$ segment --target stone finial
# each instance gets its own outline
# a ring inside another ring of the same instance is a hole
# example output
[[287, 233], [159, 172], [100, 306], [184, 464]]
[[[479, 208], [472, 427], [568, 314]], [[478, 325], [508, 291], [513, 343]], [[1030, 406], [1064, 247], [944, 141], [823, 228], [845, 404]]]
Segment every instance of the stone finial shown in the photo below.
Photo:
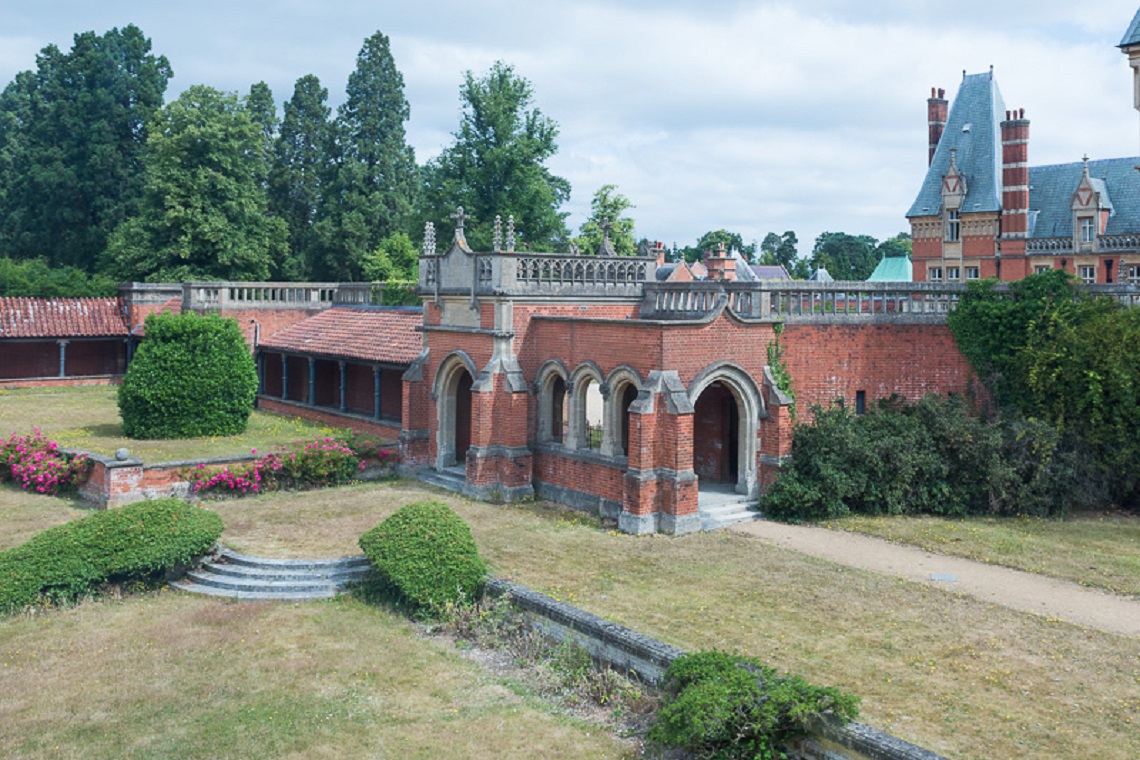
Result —
[[569, 245], [569, 253], [576, 256], [580, 254], [580, 250], [576, 243], [572, 242]]
[[502, 249], [502, 224], [501, 215], [496, 215], [494, 222], [492, 248], [493, 252], [497, 253], [501, 253]]
[[599, 223], [599, 227], [603, 233], [603, 240], [597, 252], [598, 256], [615, 256], [616, 252], [612, 244], [610, 237], [610, 232], [613, 227], [611, 220], [607, 218], [603, 218]]
[[462, 249], [467, 249], [464, 231], [464, 223], [472, 218], [465, 212], [464, 207], [458, 206], [456, 212], [450, 215], [450, 218], [455, 221], [456, 226], [454, 236], [455, 243]]
[[422, 249], [422, 254], [426, 256], [431, 256], [436, 255], [436, 241], [434, 225], [431, 221], [425, 223], [424, 234]]
[[506, 244], [506, 253], [514, 253], [516, 244], [515, 221], [513, 214], [508, 216]]

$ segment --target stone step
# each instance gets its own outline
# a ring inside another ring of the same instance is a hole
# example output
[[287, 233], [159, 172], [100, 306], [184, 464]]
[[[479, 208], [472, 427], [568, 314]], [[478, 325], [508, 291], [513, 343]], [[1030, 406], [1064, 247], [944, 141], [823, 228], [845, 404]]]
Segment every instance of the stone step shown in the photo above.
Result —
[[460, 470], [423, 470], [419, 476], [420, 480], [429, 484], [460, 494], [464, 493], [466, 486], [466, 478], [464, 473]]
[[758, 520], [763, 518], [762, 514], [755, 506], [755, 502], [743, 501], [739, 503], [718, 505], [712, 508], [704, 508], [700, 510], [701, 528], [704, 531], [716, 530], [737, 523]]
[[172, 584], [175, 588], [195, 593], [242, 599], [301, 601], [330, 598], [342, 590], [349, 583], [365, 579], [371, 570], [366, 557], [359, 556], [330, 559], [282, 559], [253, 557], [220, 547], [211, 556], [179, 581]]

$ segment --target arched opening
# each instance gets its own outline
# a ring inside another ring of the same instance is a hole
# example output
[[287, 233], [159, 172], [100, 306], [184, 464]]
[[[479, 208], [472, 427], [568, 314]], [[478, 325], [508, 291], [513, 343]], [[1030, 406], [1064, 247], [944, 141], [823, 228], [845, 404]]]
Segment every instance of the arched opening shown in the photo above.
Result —
[[555, 376], [551, 382], [549, 391], [550, 397], [550, 403], [548, 421], [549, 439], [554, 442], [562, 443], [564, 439], [568, 421], [568, 412], [566, 403], [566, 381], [560, 376]]
[[630, 418], [629, 409], [638, 396], [638, 389], [631, 383], [624, 385], [620, 398], [620, 406], [619, 410], [621, 423], [620, 454], [628, 456], [629, 452], [630, 432]]
[[601, 391], [601, 384], [595, 378], [588, 378], [583, 394], [585, 417], [585, 433], [584, 448], [595, 450], [600, 450], [604, 439], [604, 415], [605, 401]]
[[703, 390], [694, 405], [693, 442], [694, 470], [701, 486], [729, 485], [735, 488], [741, 473], [740, 426], [741, 415], [738, 400], [730, 388], [717, 380]]
[[465, 466], [467, 452], [471, 445], [472, 401], [471, 390], [473, 379], [466, 370], [462, 370], [457, 373], [454, 391], [454, 414], [452, 418], [454, 448], [452, 461], [447, 466]]

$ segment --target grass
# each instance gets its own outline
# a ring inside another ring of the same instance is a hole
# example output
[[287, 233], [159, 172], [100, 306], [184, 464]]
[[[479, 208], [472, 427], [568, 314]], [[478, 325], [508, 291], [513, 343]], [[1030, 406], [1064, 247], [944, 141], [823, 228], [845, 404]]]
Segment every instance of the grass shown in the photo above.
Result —
[[252, 449], [268, 452], [273, 446], [299, 440], [311, 440], [332, 430], [306, 421], [257, 411], [252, 412], [246, 432], [238, 436], [169, 440], [135, 440], [124, 437], [119, 417], [116, 398], [117, 388], [112, 386], [81, 386], [65, 388], [16, 389], [0, 390], [0, 436], [6, 437], [13, 432], [28, 433], [34, 424], [48, 437], [67, 447], [109, 455], [122, 446], [148, 464], [214, 457], [248, 455]]
[[26, 492], [9, 484], [0, 485], [0, 551], [22, 544], [36, 534], [46, 529], [89, 514], [90, 510], [81, 508], [75, 503], [66, 499], [45, 497], [38, 494]]
[[865, 722], [954, 758], [1134, 758], [1140, 755], [1140, 641], [1101, 633], [984, 603], [971, 597], [833, 564], [729, 533], [703, 534], [676, 539], [660, 536], [633, 537], [599, 529], [597, 522], [574, 513], [537, 505], [506, 507], [478, 503], [406, 482], [353, 486], [303, 494], [281, 494], [209, 504], [227, 521], [226, 542], [239, 550], [274, 556], [332, 556], [357, 553], [358, 534], [403, 505], [431, 493], [455, 508], [469, 523], [494, 572], [684, 648], [738, 650], [824, 685], [839, 685], [862, 696]]
[[1013, 518], [976, 518], [957, 520], [934, 517], [885, 517], [853, 516], [825, 523], [830, 528], [867, 534], [900, 543], [914, 545], [930, 551], [982, 561], [1076, 582], [1134, 596], [1140, 596], [1140, 519], [1125, 514], [1097, 512], [1072, 515], [1064, 521], [1031, 517]]
[[236, 603], [165, 591], [0, 621], [0, 670], [4, 696], [0, 701], [0, 757], [233, 758], [303, 757], [310, 758], [503, 758], [546, 757], [619, 757], [627, 747], [597, 727], [552, 714], [546, 703], [517, 692], [438, 642], [420, 637], [412, 624], [385, 610], [348, 599], [312, 604]]

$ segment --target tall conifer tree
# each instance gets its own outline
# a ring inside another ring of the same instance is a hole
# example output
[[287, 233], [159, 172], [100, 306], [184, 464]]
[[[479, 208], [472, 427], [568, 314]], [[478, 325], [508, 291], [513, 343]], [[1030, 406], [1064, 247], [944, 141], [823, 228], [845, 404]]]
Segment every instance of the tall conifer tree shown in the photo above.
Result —
[[391, 54], [387, 37], [378, 31], [366, 40], [357, 58], [357, 67], [348, 79], [345, 103], [339, 108], [335, 126], [335, 168], [324, 196], [323, 217], [319, 224], [323, 255], [316, 274], [323, 278], [342, 280], [360, 280], [363, 257], [375, 249], [386, 236], [410, 226], [418, 178], [413, 151], [406, 141], [405, 125], [411, 111], [404, 95], [404, 82]]

